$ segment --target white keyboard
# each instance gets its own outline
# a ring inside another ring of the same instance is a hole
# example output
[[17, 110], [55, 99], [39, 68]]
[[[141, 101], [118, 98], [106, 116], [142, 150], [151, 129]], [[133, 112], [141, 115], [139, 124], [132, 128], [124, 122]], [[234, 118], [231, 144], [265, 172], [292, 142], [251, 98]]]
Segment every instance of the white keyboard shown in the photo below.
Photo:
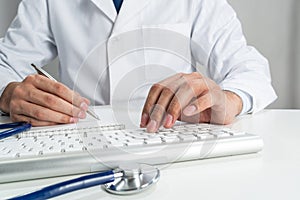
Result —
[[58, 128], [46, 130], [33, 130], [0, 141], [0, 183], [73, 174], [99, 171], [116, 167], [123, 162], [135, 162], [151, 164], [155, 165], [160, 164], [165, 164], [183, 161], [241, 154], [254, 153], [259, 151], [263, 148], [263, 143], [259, 136], [234, 130], [221, 126], [206, 124], [188, 124], [177, 126], [171, 129], [162, 129], [157, 133], [154, 134], [146, 133], [144, 129], [132, 130], [127, 130], [121, 125], [114, 125], [90, 127]]

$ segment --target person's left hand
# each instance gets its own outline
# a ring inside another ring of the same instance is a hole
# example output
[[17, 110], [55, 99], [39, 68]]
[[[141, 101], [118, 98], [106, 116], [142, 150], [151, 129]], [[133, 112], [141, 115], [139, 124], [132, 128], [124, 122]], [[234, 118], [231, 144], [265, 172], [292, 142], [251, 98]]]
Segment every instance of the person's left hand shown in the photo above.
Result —
[[228, 124], [232, 122], [242, 109], [242, 101], [239, 96], [232, 92], [222, 90], [215, 82], [208, 78], [201, 75], [200, 73], [194, 72], [195, 73], [187, 74], [179, 73], [160, 82], [153, 85], [151, 88], [144, 106], [141, 119], [141, 127], [143, 128], [147, 127], [147, 132], [156, 132], [162, 124], [166, 128], [170, 128], [175, 124], [176, 120], [195, 123], [206, 122], [220, 124]]

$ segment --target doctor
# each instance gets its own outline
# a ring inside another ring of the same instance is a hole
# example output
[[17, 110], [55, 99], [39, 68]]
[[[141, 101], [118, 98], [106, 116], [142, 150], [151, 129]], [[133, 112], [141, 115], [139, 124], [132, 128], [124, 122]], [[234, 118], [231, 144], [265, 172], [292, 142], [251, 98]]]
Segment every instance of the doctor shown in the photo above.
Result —
[[[12, 121], [27, 121], [36, 126], [40, 126], [64, 123], [73, 123], [86, 116], [86, 111], [90, 103], [101, 105], [114, 103], [114, 98], [122, 98], [122, 91], [130, 94], [142, 85], [153, 85], [150, 90], [146, 87], [141, 90], [137, 96], [147, 97], [141, 117], [141, 127], [147, 127], [149, 132], [154, 132], [162, 125], [168, 128], [173, 126], [176, 120], [192, 122], [207, 122], [225, 124], [231, 123], [237, 115], [256, 112], [264, 108], [276, 98], [271, 82], [267, 60], [252, 47], [248, 46], [242, 32], [241, 26], [234, 11], [225, 0], [123, 0], [80, 0], [64, 1], [41, 0], [37, 1], [23, 0], [19, 6], [18, 13], [0, 44], [0, 110], [9, 113]], [[34, 63], [39, 66], [44, 66], [57, 56], [61, 64], [59, 68], [61, 83], [55, 82], [37, 74], [29, 64]], [[130, 79], [133, 83], [123, 84]]]

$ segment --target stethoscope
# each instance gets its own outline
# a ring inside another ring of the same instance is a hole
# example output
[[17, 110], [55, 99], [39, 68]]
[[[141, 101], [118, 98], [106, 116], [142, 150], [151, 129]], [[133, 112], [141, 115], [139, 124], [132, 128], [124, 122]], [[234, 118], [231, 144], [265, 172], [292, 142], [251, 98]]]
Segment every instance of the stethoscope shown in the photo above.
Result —
[[[121, 165], [116, 169], [84, 176], [79, 178], [74, 179], [63, 182], [46, 187], [34, 192], [20, 196], [14, 197], [10, 199], [32, 200], [33, 199], [48, 199], [71, 192], [91, 187], [101, 185], [108, 192], [114, 194], [122, 195], [138, 193], [148, 188], [157, 182], [160, 176], [160, 172], [159, 169], [149, 165], [143, 164], [138, 164], [129, 163]], [[4, 131], [0, 132], [0, 140], [25, 131], [31, 129], [31, 124], [24, 122], [15, 122], [17, 123], [0, 124], [0, 129], [9, 129]]]
[[108, 192], [114, 194], [122, 195], [133, 194], [138, 193], [145, 190], [153, 185], [158, 181], [160, 176], [160, 172], [158, 168], [149, 165], [143, 164], [122, 164], [116, 169], [85, 176], [56, 184], [46, 187], [34, 192], [20, 196], [11, 198], [15, 200], [30, 200], [47, 199], [51, 198], [71, 192], [95, 186], [102, 185], [102, 188]]
[[1, 132], [0, 133], [0, 140], [4, 139], [5, 138], [9, 137], [28, 130], [31, 128], [31, 124], [24, 122], [16, 122], [14, 123], [0, 124], [0, 129], [9, 129]]

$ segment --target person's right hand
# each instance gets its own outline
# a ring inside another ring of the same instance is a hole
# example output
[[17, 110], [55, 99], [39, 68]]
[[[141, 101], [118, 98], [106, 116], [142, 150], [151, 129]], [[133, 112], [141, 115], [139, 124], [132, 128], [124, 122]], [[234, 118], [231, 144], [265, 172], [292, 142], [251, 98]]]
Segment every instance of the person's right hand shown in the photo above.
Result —
[[15, 122], [19, 121], [31, 123], [34, 126], [43, 126], [59, 124], [74, 123], [78, 122], [78, 120], [86, 117], [86, 112], [90, 103], [88, 99], [84, 98], [61, 83], [53, 81], [41, 75], [30, 75], [21, 82], [13, 82], [7, 85], [0, 99], [0, 109], [5, 112], [10, 114], [11, 120]]

